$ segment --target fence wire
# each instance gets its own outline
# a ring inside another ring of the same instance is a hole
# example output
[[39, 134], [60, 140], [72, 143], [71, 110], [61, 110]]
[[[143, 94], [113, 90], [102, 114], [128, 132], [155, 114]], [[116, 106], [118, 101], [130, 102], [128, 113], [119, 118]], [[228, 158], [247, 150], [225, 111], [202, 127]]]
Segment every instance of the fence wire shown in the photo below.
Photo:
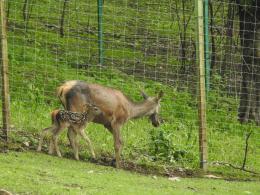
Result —
[[[8, 0], [6, 10], [8, 21], [8, 42], [9, 52], [12, 131], [38, 132], [50, 123], [49, 111], [61, 105], [55, 95], [56, 87], [66, 80], [82, 80], [89, 82], [98, 83], [119, 89], [136, 101], [142, 101], [138, 91], [143, 88], [150, 95], [154, 95], [162, 89], [166, 94], [162, 101], [161, 114], [164, 122], [158, 129], [154, 129], [146, 120], [140, 120], [129, 122], [123, 129], [124, 144], [123, 155], [125, 159], [140, 163], [154, 163], [191, 168], [197, 168], [199, 160], [198, 147], [197, 91], [198, 81], [196, 60], [197, 52], [197, 20], [195, 1], [191, 0], [158, 1], [150, 0], [122, 0], [103, 1], [103, 17], [102, 21], [103, 35], [103, 47], [104, 65], [99, 64], [97, 1], [90, 0], [58, 0], [54, 1], [46, 0], [39, 1], [33, 0]], [[209, 162], [210, 167], [217, 167], [224, 163], [229, 163], [237, 167], [243, 167], [255, 171], [260, 171], [260, 135], [259, 131], [260, 115], [260, 72], [259, 53], [260, 49], [259, 38], [260, 29], [259, 18], [259, 2], [252, 0], [247, 1], [219, 0], [209, 2], [210, 62], [210, 89], [207, 95], [207, 127]], [[113, 152], [112, 136], [100, 126], [90, 125], [87, 130], [100, 156]]]
[[211, 34], [211, 90], [208, 100], [208, 121], [209, 127], [221, 134], [223, 143], [218, 146], [214, 136], [209, 135], [209, 153], [211, 161], [219, 161], [229, 163], [243, 169], [246, 168], [259, 171], [259, 158], [260, 153], [258, 141], [259, 137], [259, 66], [260, 68], [259, 58], [259, 2], [255, 1], [212, 1], [209, 5], [210, 20], [209, 27]]

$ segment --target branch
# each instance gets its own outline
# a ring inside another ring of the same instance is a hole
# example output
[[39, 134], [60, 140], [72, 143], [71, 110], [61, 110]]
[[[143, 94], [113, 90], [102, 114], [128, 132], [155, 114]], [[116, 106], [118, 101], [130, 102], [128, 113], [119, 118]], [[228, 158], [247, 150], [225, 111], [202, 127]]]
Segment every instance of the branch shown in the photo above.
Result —
[[246, 141], [245, 150], [243, 163], [241, 169], [245, 169], [246, 160], [247, 160], [248, 146], [248, 141], [252, 133], [252, 131], [250, 131], [246, 136]]
[[65, 15], [67, 4], [69, 0], [64, 0], [63, 5], [63, 7], [60, 20], [60, 36], [63, 37], [64, 37], [64, 21]]
[[24, 21], [27, 21], [28, 15], [28, 8], [29, 0], [25, 0], [23, 6], [23, 17]]
[[215, 18], [217, 14], [219, 11], [219, 10], [223, 5], [220, 3], [216, 9], [215, 14], [213, 9], [213, 17]]
[[255, 174], [260, 174], [259, 172], [252, 171], [245, 168], [247, 158], [248, 148], [248, 141], [253, 131], [250, 131], [246, 136], [246, 140], [245, 151], [244, 156], [243, 163], [241, 167], [236, 166], [230, 163], [223, 162], [219, 162], [217, 161], [211, 163], [213, 164], [217, 164], [231, 167], [235, 169], [236, 169], [250, 173]]
[[230, 163], [216, 161], [212, 162], [213, 166], [215, 164], [227, 166], [235, 169], [243, 171], [254, 174], [259, 175], [260, 175], [260, 173], [258, 172], [252, 171], [245, 168], [239, 167], [234, 165]]

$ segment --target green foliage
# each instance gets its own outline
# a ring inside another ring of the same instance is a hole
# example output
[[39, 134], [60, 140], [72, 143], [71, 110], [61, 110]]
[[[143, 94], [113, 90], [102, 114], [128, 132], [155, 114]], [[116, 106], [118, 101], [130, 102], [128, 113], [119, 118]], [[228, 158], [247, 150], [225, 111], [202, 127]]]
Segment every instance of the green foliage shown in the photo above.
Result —
[[154, 160], [161, 160], [166, 161], [172, 163], [176, 161], [180, 161], [183, 157], [184, 158], [187, 151], [177, 149], [173, 142], [172, 138], [173, 136], [173, 132], [169, 132], [164, 130], [161, 128], [157, 129], [153, 129], [150, 133], [150, 144], [149, 142], [150, 155], [153, 155]]

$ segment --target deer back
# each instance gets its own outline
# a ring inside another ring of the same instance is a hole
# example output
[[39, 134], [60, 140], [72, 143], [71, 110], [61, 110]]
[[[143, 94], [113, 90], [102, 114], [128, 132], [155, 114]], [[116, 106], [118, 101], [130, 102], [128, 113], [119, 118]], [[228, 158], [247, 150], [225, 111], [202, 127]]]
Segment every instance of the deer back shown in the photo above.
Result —
[[106, 87], [96, 84], [89, 84], [79, 81], [69, 81], [59, 87], [57, 94], [65, 108], [72, 111], [81, 112], [83, 111], [83, 105], [87, 103], [93, 104], [97, 106], [101, 111], [101, 113], [94, 117], [93, 121], [97, 123], [105, 124], [110, 123], [114, 120], [127, 121], [129, 114], [129, 101], [123, 94], [123, 93], [118, 90]]

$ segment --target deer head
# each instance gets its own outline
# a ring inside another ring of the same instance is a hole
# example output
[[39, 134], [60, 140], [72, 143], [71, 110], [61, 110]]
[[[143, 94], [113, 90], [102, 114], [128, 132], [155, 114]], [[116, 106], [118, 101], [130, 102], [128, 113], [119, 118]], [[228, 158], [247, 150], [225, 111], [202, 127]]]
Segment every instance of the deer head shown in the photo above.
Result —
[[158, 95], [155, 97], [149, 97], [145, 92], [141, 91], [141, 93], [144, 99], [147, 101], [151, 102], [153, 106], [150, 112], [149, 113], [149, 118], [151, 122], [154, 127], [158, 127], [160, 124], [160, 119], [159, 115], [160, 107], [160, 101], [164, 94], [163, 91], [160, 91]]

